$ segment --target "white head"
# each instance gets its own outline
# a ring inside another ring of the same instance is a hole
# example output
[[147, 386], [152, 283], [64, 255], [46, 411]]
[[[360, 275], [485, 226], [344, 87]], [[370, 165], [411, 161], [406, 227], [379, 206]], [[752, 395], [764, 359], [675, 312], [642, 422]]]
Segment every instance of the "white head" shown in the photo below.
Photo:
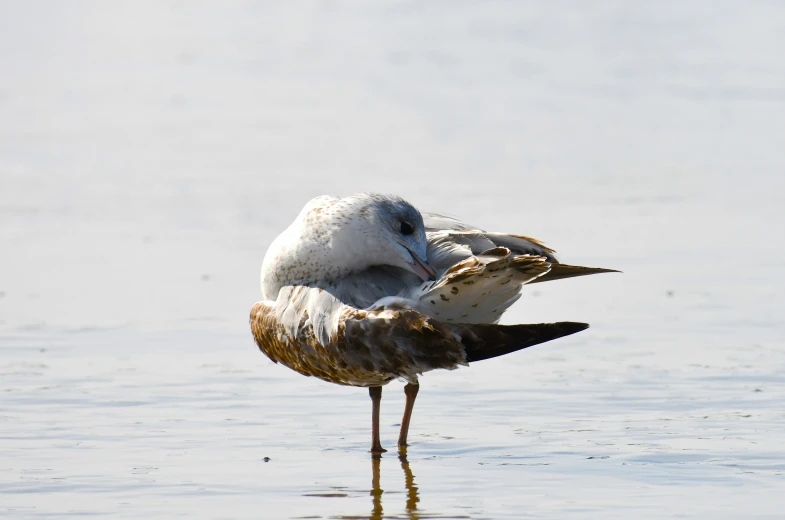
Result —
[[358, 267], [362, 269], [375, 265], [386, 265], [399, 267], [418, 275], [424, 280], [434, 279], [435, 271], [428, 265], [426, 256], [427, 242], [422, 216], [419, 211], [400, 197], [380, 194], [361, 194], [344, 198], [336, 205], [347, 220], [333, 236], [333, 246], [339, 253], [342, 248], [357, 254]]
[[292, 284], [311, 284], [321, 281], [334, 281], [352, 273], [359, 272], [373, 266], [395, 266], [416, 274], [424, 280], [433, 279], [436, 272], [428, 265], [426, 254], [427, 243], [422, 216], [412, 205], [399, 197], [379, 194], [360, 194], [343, 198], [319, 197], [309, 202], [292, 225], [271, 246], [265, 258], [262, 273], [263, 290], [268, 297], [274, 298], [281, 286]]

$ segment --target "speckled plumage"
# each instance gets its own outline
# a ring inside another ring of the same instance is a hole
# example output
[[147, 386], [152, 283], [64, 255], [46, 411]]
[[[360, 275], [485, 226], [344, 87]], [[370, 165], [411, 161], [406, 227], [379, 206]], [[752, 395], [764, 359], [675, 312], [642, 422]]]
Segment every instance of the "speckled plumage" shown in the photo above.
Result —
[[[454, 326], [497, 322], [505, 310], [520, 297], [520, 287], [544, 277], [556, 267], [572, 276], [608, 271], [604, 269], [565, 266], [557, 262], [552, 249], [529, 237], [485, 232], [441, 214], [422, 214], [399, 197], [376, 194], [362, 194], [343, 198], [320, 196], [308, 202], [292, 225], [274, 241], [266, 255], [262, 271], [262, 287], [265, 300], [255, 304], [250, 318], [257, 345], [272, 359], [304, 374], [336, 383], [363, 386], [381, 385], [399, 377], [416, 382], [418, 374], [437, 368], [453, 369], [466, 362], [464, 348]], [[421, 246], [439, 279], [426, 283], [394, 261], [391, 251], [378, 246], [391, 238], [380, 233], [395, 233], [394, 225], [402, 219], [412, 220]]]
[[[400, 197], [376, 194], [362, 194], [341, 198], [322, 196], [308, 202], [294, 222], [271, 244], [262, 265], [262, 300], [253, 306], [250, 319], [255, 342], [270, 359], [300, 373], [334, 383], [375, 388], [401, 378], [416, 386], [419, 374], [435, 369], [454, 369], [469, 362], [494, 357], [583, 330], [589, 325], [567, 322], [552, 324], [500, 326], [495, 323], [519, 297], [521, 287], [527, 283], [611, 271], [606, 269], [571, 266], [558, 263], [553, 250], [526, 236], [486, 232], [441, 214], [422, 214]], [[404, 445], [407, 432], [402, 427]]]
[[[411, 309], [360, 310], [343, 304], [323, 289], [287, 286], [282, 289], [277, 303], [261, 302], [255, 304], [251, 313], [251, 323], [254, 335], [262, 350], [271, 360], [283, 364], [304, 375], [317, 377], [333, 383], [357, 386], [381, 386], [396, 378], [416, 381], [419, 373], [438, 368], [452, 369], [466, 362], [466, 355], [458, 334], [445, 325]], [[318, 311], [309, 311], [315, 307], [330, 309], [330, 317], [335, 317], [336, 322], [327, 329], [320, 329]], [[286, 317], [282, 315], [300, 306], [304, 312], [295, 312]], [[287, 323], [298, 323], [294, 329], [288, 329]], [[284, 299], [289, 303], [281, 304]]]

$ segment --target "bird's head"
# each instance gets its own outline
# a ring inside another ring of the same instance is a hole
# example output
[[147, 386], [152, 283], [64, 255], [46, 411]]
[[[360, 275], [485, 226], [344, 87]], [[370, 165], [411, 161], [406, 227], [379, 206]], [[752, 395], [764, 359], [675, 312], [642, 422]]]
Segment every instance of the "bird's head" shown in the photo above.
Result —
[[436, 279], [436, 273], [427, 260], [427, 242], [422, 214], [409, 203], [399, 197], [375, 194], [363, 194], [349, 198], [356, 200], [361, 220], [368, 226], [363, 226], [366, 234], [365, 250], [381, 264], [399, 267], [414, 273], [425, 281]]

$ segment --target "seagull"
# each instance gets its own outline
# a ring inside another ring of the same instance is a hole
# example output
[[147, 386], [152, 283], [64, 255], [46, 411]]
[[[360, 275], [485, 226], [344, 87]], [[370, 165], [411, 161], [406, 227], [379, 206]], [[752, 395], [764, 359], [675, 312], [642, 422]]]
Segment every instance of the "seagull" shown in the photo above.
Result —
[[497, 324], [503, 313], [520, 297], [522, 285], [616, 270], [559, 264], [554, 251], [537, 240], [521, 235], [487, 232], [444, 214], [422, 213], [399, 196], [365, 193], [345, 197], [321, 196], [308, 202], [293, 223], [272, 242], [264, 258], [261, 273], [262, 299], [251, 308], [250, 323], [256, 345], [270, 359], [304, 375], [343, 385], [368, 387], [372, 403], [372, 455], [384, 453], [380, 440], [379, 419], [382, 386], [396, 379], [405, 381], [405, 407], [397, 445], [405, 450], [414, 403], [419, 389], [418, 375], [436, 369], [452, 370], [473, 362], [493, 358], [584, 330], [589, 324], [572, 322], [508, 325]]

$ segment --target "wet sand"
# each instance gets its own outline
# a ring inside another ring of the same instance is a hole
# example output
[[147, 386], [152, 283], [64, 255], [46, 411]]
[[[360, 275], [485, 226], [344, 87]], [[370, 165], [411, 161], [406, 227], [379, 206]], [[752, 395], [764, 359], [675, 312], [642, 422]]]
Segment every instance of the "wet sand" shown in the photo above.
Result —
[[[785, 218], [785, 62], [785, 9], [774, 3], [607, 4], [393, 3], [191, 6], [176, 4], [5, 4], [0, 21], [0, 242], [0, 513], [5, 518], [101, 517], [298, 518], [779, 518], [785, 489], [785, 324], [785, 241], [781, 228]], [[267, 246], [312, 196], [362, 191], [396, 192], [424, 210], [449, 212], [488, 229], [522, 233], [543, 239], [568, 263], [618, 268], [625, 273], [534, 285], [503, 319], [504, 323], [574, 320], [592, 323], [586, 332], [468, 368], [423, 376], [404, 461], [393, 448], [403, 407], [402, 383], [387, 385], [382, 400], [382, 441], [390, 451], [375, 463], [369, 456], [370, 400], [365, 389], [342, 388], [298, 375], [267, 360], [254, 346], [247, 323], [249, 308], [259, 297], [259, 267]]]

